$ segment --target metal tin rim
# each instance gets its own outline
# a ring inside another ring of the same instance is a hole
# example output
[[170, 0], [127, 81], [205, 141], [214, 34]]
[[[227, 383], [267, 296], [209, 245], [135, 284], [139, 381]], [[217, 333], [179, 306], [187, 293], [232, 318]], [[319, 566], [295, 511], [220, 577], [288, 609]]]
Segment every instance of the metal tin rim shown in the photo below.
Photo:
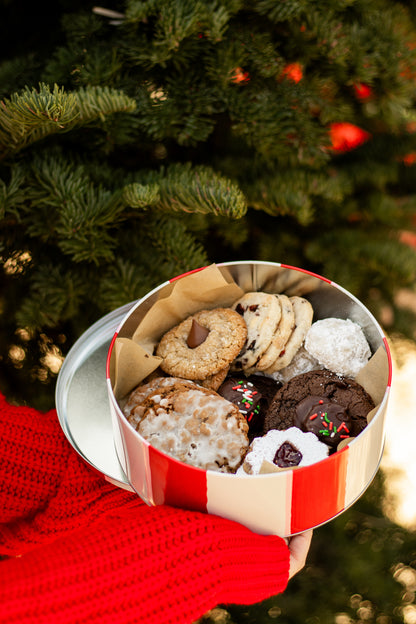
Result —
[[[92, 394], [92, 400], [96, 394], [102, 404], [104, 397], [108, 404], [108, 396], [105, 377], [105, 367], [106, 355], [114, 332], [128, 311], [137, 302], [131, 302], [114, 310], [99, 319], [82, 334], [73, 345], [66, 356], [58, 375], [55, 390], [55, 404], [59, 422], [67, 439], [75, 450], [88, 464], [101, 473], [113, 484], [126, 489], [132, 489], [123, 471], [116, 454], [113, 441], [110, 408], [101, 412], [102, 418], [106, 421], [107, 437], [101, 441], [105, 446], [104, 452], [96, 457], [89, 450], [90, 445], [85, 445], [85, 437], [80, 429], [75, 427], [75, 415], [71, 403], [71, 398], [83, 389], [77, 379], [77, 375], [81, 368], [91, 360], [93, 365], [100, 364], [101, 353], [105, 354], [102, 361], [103, 375], [102, 384], [96, 383], [89, 386], [89, 390]], [[87, 418], [88, 414], [86, 409], [82, 416]]]

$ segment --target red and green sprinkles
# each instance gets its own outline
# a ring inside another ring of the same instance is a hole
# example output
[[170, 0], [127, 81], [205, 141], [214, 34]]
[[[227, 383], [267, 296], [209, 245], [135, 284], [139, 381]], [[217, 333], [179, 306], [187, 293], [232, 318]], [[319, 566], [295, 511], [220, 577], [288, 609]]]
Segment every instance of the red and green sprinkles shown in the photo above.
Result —
[[[350, 437], [350, 432], [347, 426], [344, 421], [337, 427], [328, 417], [328, 412], [314, 412], [308, 419], [312, 421], [319, 417], [320, 417], [323, 428], [319, 430], [319, 434], [324, 436], [333, 437], [338, 434], [340, 439], [345, 439]], [[345, 434], [340, 432], [345, 431]], [[320, 403], [324, 403], [321, 400]]]
[[[232, 387], [232, 390], [242, 393], [242, 395], [240, 399], [241, 407], [239, 407], [240, 412], [245, 416], [248, 422], [250, 422], [254, 416], [259, 414], [260, 410], [260, 406], [258, 404], [253, 410], [253, 405], [255, 397], [258, 393], [254, 388], [253, 384], [250, 382], [239, 381], [236, 385]], [[252, 388], [246, 387], [248, 386]]]

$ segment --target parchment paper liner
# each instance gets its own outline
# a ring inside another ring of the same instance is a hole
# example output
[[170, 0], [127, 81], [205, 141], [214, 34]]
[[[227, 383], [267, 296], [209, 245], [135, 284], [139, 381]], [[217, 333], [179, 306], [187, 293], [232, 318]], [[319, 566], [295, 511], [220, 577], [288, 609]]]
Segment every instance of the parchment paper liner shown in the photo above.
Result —
[[164, 333], [190, 315], [200, 310], [231, 306], [245, 292], [235, 282], [227, 271], [220, 271], [214, 263], [210, 266], [172, 282], [160, 291], [158, 299], [148, 311], [134, 332], [131, 338], [117, 338], [114, 347], [114, 356], [112, 360], [111, 378], [114, 380], [113, 391], [119, 401], [142, 381], [147, 376], [159, 366], [161, 359], [153, 355], [154, 348]]
[[[162, 359], [153, 355], [154, 348], [164, 333], [190, 315], [200, 310], [231, 306], [246, 291], [238, 285], [224, 268], [220, 271], [215, 264], [188, 275], [170, 283], [160, 291], [157, 301], [150, 308], [134, 331], [131, 338], [118, 337], [115, 342], [111, 364], [111, 377], [114, 381], [113, 392], [122, 407], [125, 398], [141, 381], [158, 368]], [[369, 424], [375, 415], [382, 400], [388, 383], [388, 362], [385, 350], [380, 346], [356, 377], [356, 381], [371, 395], [376, 407], [368, 413], [367, 419]], [[309, 290], [308, 276], [299, 275], [296, 280], [284, 280], [292, 294], [294, 285], [299, 296], [306, 295]], [[268, 462], [264, 462], [260, 473], [277, 472], [283, 470]], [[354, 438], [349, 438], [340, 443], [337, 450], [341, 449]]]

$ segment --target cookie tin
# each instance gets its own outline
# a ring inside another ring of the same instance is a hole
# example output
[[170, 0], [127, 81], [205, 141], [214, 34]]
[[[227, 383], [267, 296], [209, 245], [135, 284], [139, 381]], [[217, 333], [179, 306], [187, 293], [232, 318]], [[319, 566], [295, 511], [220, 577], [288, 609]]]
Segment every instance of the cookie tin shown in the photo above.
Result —
[[105, 375], [108, 349], [115, 331], [135, 302], [113, 311], [96, 322], [75, 342], [66, 357], [58, 375], [55, 393], [55, 400], [58, 417], [62, 428], [69, 442], [84, 460], [103, 475], [107, 480], [115, 485], [129, 490], [133, 489], [124, 473], [117, 456], [113, 439], [113, 429]]
[[156, 288], [129, 309], [115, 332], [108, 350], [106, 372], [108, 397], [111, 413], [116, 454], [128, 482], [141, 498], [150, 505], [166, 504], [215, 514], [240, 522], [257, 533], [278, 535], [285, 537], [322, 525], [340, 514], [357, 500], [369, 486], [377, 471], [382, 457], [385, 435], [385, 421], [391, 381], [392, 363], [387, 341], [379, 324], [366, 307], [348, 291], [324, 277], [284, 264], [256, 261], [219, 263], [218, 269], [246, 292], [257, 290], [303, 296], [310, 301], [314, 309], [314, 320], [329, 317], [348, 318], [356, 322], [362, 327], [376, 360], [368, 374], [368, 390], [375, 401], [376, 407], [367, 426], [359, 436], [349, 441], [342, 449], [313, 465], [289, 469], [271, 474], [240, 476], [196, 468], [180, 462], [153, 447], [133, 429], [124, 416], [114, 393], [115, 346], [120, 338], [129, 339], [152, 306], [169, 292], [175, 282], [186, 278], [190, 273], [172, 279]]

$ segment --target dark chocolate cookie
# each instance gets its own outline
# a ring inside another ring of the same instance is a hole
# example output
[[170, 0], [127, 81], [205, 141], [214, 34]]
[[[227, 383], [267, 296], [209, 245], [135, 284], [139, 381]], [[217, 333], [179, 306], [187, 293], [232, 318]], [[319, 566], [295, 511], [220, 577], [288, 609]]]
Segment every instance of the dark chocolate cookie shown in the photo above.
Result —
[[265, 416], [263, 432], [265, 433], [272, 429], [287, 429], [295, 424], [297, 406], [309, 396], [320, 397], [345, 408], [349, 423], [348, 430], [351, 436], [356, 436], [367, 426], [367, 415], [374, 407], [374, 402], [362, 386], [352, 379], [340, 376], [327, 370], [314, 370], [296, 376], [283, 385], [276, 393]]
[[246, 419], [249, 426], [249, 436], [262, 431], [263, 427], [264, 416], [276, 392], [282, 384], [270, 378], [259, 375], [243, 376], [232, 375], [227, 377], [222, 385], [218, 388], [217, 392], [229, 401], [235, 404]]

